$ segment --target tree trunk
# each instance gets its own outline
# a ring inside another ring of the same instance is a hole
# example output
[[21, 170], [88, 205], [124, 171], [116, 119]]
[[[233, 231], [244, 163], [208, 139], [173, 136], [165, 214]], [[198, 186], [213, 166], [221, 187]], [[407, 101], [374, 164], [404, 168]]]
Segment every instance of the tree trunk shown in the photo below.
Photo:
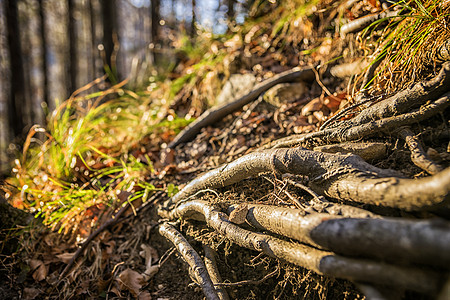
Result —
[[160, 23], [159, 25], [160, 19], [160, 0], [151, 0], [151, 43], [153, 44], [152, 53], [154, 63], [156, 64], [158, 61], [157, 49], [160, 42]]
[[227, 0], [227, 19], [229, 27], [232, 26], [232, 25], [235, 20], [235, 13], [236, 15], [235, 8], [235, 0]]
[[195, 26], [196, 20], [196, 0], [192, 0], [192, 13], [191, 28], [190, 35], [191, 33], [191, 38], [195, 36], [196, 34], [196, 24]]
[[50, 108], [49, 89], [47, 59], [47, 43], [46, 36], [45, 31], [46, 33], [45, 16], [44, 5], [43, 0], [38, 0], [39, 4], [39, 11], [40, 29], [41, 47], [42, 63], [43, 85], [43, 99], [46, 104], [48, 108]]
[[96, 39], [96, 27], [97, 29], [95, 18], [95, 9], [93, 3], [93, 1], [88, 1], [89, 5], [90, 26], [91, 45], [91, 49], [92, 55], [91, 60], [93, 77], [96, 78], [98, 77], [97, 66], [97, 61], [98, 49]]
[[101, 5], [103, 21], [103, 38], [104, 60], [104, 65], [108, 73], [108, 67], [110, 70], [109, 75], [115, 78], [108, 78], [114, 82], [118, 76], [117, 72], [116, 63], [115, 40], [118, 41], [117, 19], [116, 0], [101, 0]]
[[15, 137], [19, 137], [23, 132], [24, 125], [23, 114], [23, 110], [25, 103], [25, 83], [23, 63], [21, 54], [20, 33], [18, 21], [18, 12], [16, 0], [4, 0], [4, 8], [6, 17], [7, 35], [7, 41], [9, 50], [10, 68], [10, 93], [8, 103], [8, 119], [10, 127]]
[[67, 88], [69, 97], [71, 93], [74, 92], [77, 86], [76, 82], [78, 69], [77, 66], [78, 61], [77, 56], [78, 55], [77, 50], [77, 37], [76, 20], [74, 16], [75, 12], [75, 4], [73, 0], [68, 0], [68, 26], [67, 26], [69, 42], [68, 41], [69, 51], [68, 77]]

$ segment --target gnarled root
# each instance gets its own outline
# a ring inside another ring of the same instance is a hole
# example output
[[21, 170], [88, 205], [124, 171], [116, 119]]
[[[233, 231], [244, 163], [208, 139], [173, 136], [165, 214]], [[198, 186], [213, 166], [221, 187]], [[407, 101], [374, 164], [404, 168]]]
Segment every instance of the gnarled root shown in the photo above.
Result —
[[450, 223], [440, 220], [434, 220], [418, 221], [395, 218], [351, 218], [321, 213], [305, 215], [302, 210], [255, 204], [248, 204], [247, 222], [260, 230], [266, 230], [293, 239], [320, 249], [329, 250], [342, 255], [361, 256], [381, 259], [387, 261], [407, 263], [432, 265], [439, 267], [450, 268]]
[[379, 263], [369, 260], [343, 257], [327, 251], [320, 250], [294, 242], [290, 242], [265, 234], [250, 231], [242, 228], [230, 222], [226, 214], [218, 211], [204, 201], [189, 201], [170, 211], [159, 212], [166, 217], [202, 220], [206, 221], [207, 225], [239, 246], [265, 253], [266, 255], [292, 263], [311, 270], [319, 274], [352, 280], [392, 286], [434, 294], [438, 291], [440, 284], [439, 274], [431, 271], [409, 267], [397, 266], [384, 263]]
[[449, 199], [450, 187], [450, 167], [434, 176], [420, 179], [408, 179], [398, 178], [398, 173], [391, 170], [380, 169], [367, 163], [358, 156], [352, 155], [331, 154], [299, 149], [273, 149], [246, 155], [231, 163], [208, 172], [192, 181], [171, 199], [171, 203], [176, 203], [203, 189], [228, 186], [251, 176], [256, 176], [260, 173], [265, 172], [288, 173], [302, 175], [308, 175], [310, 179], [310, 186], [316, 193], [343, 200], [368, 204], [378, 205], [409, 210], [421, 210], [447, 204]]
[[[354, 140], [369, 136], [382, 131], [387, 131], [395, 129], [399, 127], [422, 121], [440, 113], [450, 106], [450, 95], [449, 91], [450, 83], [450, 62], [445, 62], [439, 74], [432, 79], [415, 84], [415, 85], [377, 103], [365, 109], [355, 117], [347, 121], [340, 122], [338, 128], [327, 128], [321, 131], [302, 135], [294, 135], [278, 140], [264, 147], [277, 148], [289, 147], [301, 144], [307, 140], [316, 139], [320, 139], [326, 142], [341, 142]], [[426, 103], [433, 99], [438, 99], [430, 103]], [[362, 100], [357, 105], [367, 102]]]

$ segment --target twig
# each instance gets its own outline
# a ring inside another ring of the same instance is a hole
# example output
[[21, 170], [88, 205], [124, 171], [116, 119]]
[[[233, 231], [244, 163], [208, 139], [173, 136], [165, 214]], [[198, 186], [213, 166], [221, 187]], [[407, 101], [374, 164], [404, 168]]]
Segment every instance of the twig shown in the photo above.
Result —
[[159, 227], [159, 231], [162, 236], [166, 237], [169, 241], [173, 243], [176, 248], [183, 258], [188, 264], [193, 272], [198, 284], [200, 285], [207, 300], [220, 300], [214, 287], [205, 265], [196, 251], [192, 247], [189, 243], [173, 226], [166, 223], [162, 223]]

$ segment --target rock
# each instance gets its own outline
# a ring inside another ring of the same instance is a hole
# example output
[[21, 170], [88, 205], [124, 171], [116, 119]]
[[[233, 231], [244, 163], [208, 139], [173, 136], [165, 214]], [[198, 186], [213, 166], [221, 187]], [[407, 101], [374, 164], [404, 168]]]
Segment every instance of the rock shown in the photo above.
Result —
[[235, 74], [231, 75], [227, 82], [224, 85], [221, 92], [217, 97], [215, 103], [216, 105], [220, 105], [225, 103], [229, 103], [238, 98], [246, 94], [251, 91], [256, 82], [256, 77], [250, 73], [245, 74]]
[[268, 90], [263, 97], [264, 100], [269, 103], [276, 107], [280, 107], [282, 104], [296, 100], [303, 96], [307, 89], [306, 83], [302, 82], [297, 82], [295, 83], [285, 83], [276, 85]]

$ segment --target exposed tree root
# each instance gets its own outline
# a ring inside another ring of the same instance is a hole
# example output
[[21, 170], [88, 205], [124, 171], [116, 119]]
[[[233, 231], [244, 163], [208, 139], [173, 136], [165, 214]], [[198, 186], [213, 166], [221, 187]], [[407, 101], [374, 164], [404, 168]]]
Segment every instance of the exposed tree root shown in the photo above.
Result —
[[203, 189], [224, 187], [233, 184], [249, 177], [264, 172], [288, 173], [302, 175], [308, 175], [310, 179], [310, 186], [316, 193], [338, 199], [361, 203], [378, 205], [409, 210], [419, 210], [448, 204], [450, 189], [450, 167], [435, 176], [419, 179], [409, 179], [397, 178], [398, 173], [391, 170], [380, 169], [367, 163], [358, 156], [352, 155], [331, 154], [299, 149], [274, 149], [246, 155], [231, 163], [208, 172], [192, 181], [171, 199], [172, 204], [178, 202]]
[[205, 256], [204, 259], [207, 270], [213, 283], [216, 287], [216, 291], [218, 296], [220, 300], [228, 300], [229, 298], [228, 294], [224, 287], [220, 286], [222, 282], [222, 280], [219, 272], [217, 266], [215, 258], [216, 254], [216, 251], [206, 245], [203, 245], [203, 248]]
[[407, 220], [395, 218], [351, 218], [321, 213], [305, 215], [303, 211], [295, 209], [256, 204], [248, 204], [247, 221], [256, 228], [269, 231], [310, 245], [320, 249], [329, 250], [339, 254], [355, 256], [373, 257], [388, 261], [433, 265], [439, 267], [450, 268], [450, 226], [448, 222], [433, 220], [421, 221]]
[[289, 242], [272, 236], [243, 229], [229, 221], [227, 215], [215, 209], [204, 201], [189, 201], [168, 212], [161, 211], [162, 215], [171, 219], [184, 218], [206, 221], [207, 225], [239, 246], [265, 253], [266, 255], [292, 263], [311, 270], [320, 274], [357, 281], [367, 282], [404, 288], [412, 290], [434, 294], [440, 289], [440, 275], [432, 271], [418, 269], [410, 267], [402, 267], [383, 263], [379, 263], [369, 260], [343, 257], [330, 252], [320, 250], [294, 242]]
[[[327, 142], [341, 142], [355, 140], [371, 136], [382, 131], [388, 132], [393, 131], [399, 127], [419, 122], [427, 119], [437, 114], [441, 113], [450, 106], [450, 93], [446, 93], [436, 101], [426, 104], [421, 107], [410, 112], [395, 116], [378, 119], [374, 116], [372, 120], [368, 119], [363, 121], [358, 122], [350, 120], [346, 122], [342, 122], [338, 128], [328, 128], [321, 131], [300, 135], [295, 135], [280, 139], [262, 148], [279, 148], [290, 147], [301, 144], [312, 139], [319, 138]], [[361, 114], [367, 115], [365, 109]]]
[[401, 128], [398, 133], [405, 141], [407, 145], [411, 152], [411, 159], [414, 164], [422, 169], [432, 175], [436, 174], [442, 171], [442, 167], [437, 164], [429, 158], [422, 146], [415, 136], [413, 132], [408, 128]]
[[209, 275], [206, 267], [201, 258], [184, 237], [171, 225], [164, 223], [159, 226], [159, 231], [161, 235], [165, 237], [172, 242], [184, 259], [189, 265], [195, 277], [195, 279], [202, 289], [207, 300], [219, 300], [219, 298]]
[[204, 127], [217, 122], [229, 114], [241, 108], [245, 105], [258, 98], [260, 94], [261, 94], [277, 84], [292, 81], [310, 81], [314, 79], [314, 73], [311, 68], [307, 68], [303, 69], [299, 68], [294, 68], [292, 69], [277, 75], [258, 84], [253, 88], [251, 92], [236, 100], [230, 103], [227, 103], [217, 107], [214, 107], [206, 111], [197, 119], [178, 134], [175, 138], [168, 146], [170, 148], [174, 148], [179, 144], [189, 141]]

